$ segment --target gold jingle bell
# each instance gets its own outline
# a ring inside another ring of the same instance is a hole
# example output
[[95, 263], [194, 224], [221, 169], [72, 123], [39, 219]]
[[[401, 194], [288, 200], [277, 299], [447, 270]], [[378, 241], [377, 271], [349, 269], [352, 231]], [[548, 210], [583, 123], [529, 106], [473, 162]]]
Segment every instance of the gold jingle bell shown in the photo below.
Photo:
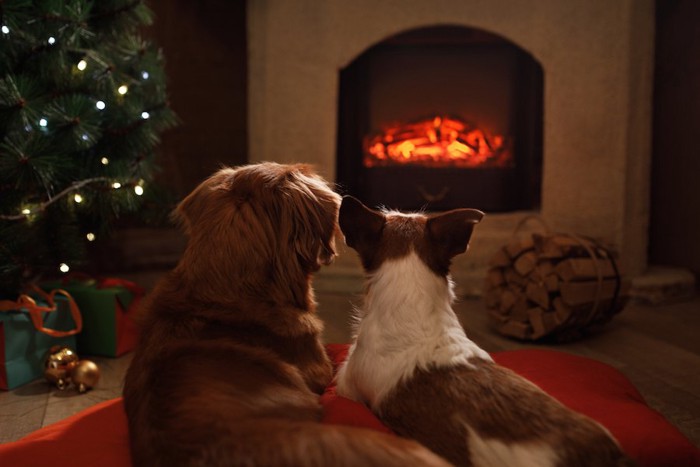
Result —
[[73, 350], [66, 346], [55, 345], [51, 347], [46, 356], [44, 363], [44, 375], [47, 380], [57, 386], [59, 390], [64, 390], [69, 384], [72, 370], [78, 363], [78, 356]]
[[95, 386], [99, 380], [100, 376], [100, 371], [98, 366], [93, 362], [89, 360], [80, 360], [72, 370], [71, 375], [72, 380], [80, 393], [83, 393]]

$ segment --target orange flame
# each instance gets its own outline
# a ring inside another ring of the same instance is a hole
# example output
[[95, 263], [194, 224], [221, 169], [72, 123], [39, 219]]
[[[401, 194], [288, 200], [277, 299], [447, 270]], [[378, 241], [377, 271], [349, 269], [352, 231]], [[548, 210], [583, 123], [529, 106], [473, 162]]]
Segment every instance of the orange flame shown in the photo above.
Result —
[[437, 116], [433, 118], [406, 124], [395, 124], [388, 127], [382, 132], [365, 138], [364, 143], [365, 156], [364, 161], [365, 167], [412, 164], [433, 167], [461, 167], [465, 168], [486, 167], [507, 167], [512, 165], [512, 158], [503, 135], [491, 136], [485, 131], [460, 120], [452, 118]]

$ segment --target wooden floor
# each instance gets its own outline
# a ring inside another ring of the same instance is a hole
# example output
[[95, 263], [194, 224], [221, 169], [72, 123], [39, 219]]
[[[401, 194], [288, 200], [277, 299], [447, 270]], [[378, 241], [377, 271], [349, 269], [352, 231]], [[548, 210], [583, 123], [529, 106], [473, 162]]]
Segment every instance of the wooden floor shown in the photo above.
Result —
[[[489, 352], [530, 347], [551, 348], [593, 358], [618, 368], [635, 384], [651, 406], [660, 412], [700, 448], [700, 297], [681, 303], [655, 307], [631, 304], [611, 322], [604, 332], [578, 342], [561, 345], [543, 345], [523, 344], [502, 337], [491, 331], [483, 303], [477, 299], [464, 300], [456, 305], [456, 310], [470, 338]], [[0, 443], [15, 440], [33, 431], [62, 419], [94, 404], [120, 395], [123, 375], [131, 359], [129, 355], [116, 359], [94, 358], [102, 370], [102, 379], [95, 389], [82, 396], [70, 388], [62, 392], [41, 381], [37, 381], [8, 392], [0, 392]], [[348, 342], [350, 338], [350, 316], [353, 304], [359, 304], [359, 298], [345, 294], [318, 293], [319, 312], [326, 323], [325, 342]]]

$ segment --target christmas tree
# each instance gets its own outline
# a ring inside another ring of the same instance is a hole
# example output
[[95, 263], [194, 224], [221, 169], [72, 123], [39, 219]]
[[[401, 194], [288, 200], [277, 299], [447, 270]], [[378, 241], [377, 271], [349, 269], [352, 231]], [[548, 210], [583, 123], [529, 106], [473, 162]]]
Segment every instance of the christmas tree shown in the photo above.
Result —
[[84, 262], [87, 243], [102, 237], [120, 215], [137, 210], [152, 179], [154, 152], [162, 132], [175, 124], [176, 118], [167, 103], [162, 53], [139, 36], [139, 28], [150, 23], [152, 14], [142, 0], [0, 0], [0, 296], [7, 298], [19, 293], [26, 284], [43, 276], [78, 268]]

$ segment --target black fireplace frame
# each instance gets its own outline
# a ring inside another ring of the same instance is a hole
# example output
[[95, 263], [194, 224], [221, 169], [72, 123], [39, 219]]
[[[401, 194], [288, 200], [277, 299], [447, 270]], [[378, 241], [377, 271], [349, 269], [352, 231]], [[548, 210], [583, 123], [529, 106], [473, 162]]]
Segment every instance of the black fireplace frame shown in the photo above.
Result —
[[[413, 30], [389, 38], [367, 50], [340, 72], [338, 103], [338, 117], [336, 163], [336, 178], [340, 192], [354, 195], [370, 206], [383, 206], [394, 209], [441, 211], [462, 207], [474, 207], [490, 212], [502, 212], [539, 209], [541, 197], [543, 110], [543, 69], [530, 54], [506, 39], [479, 29], [449, 26], [440, 26]], [[514, 166], [509, 168], [433, 168], [414, 166], [363, 167], [363, 138], [373, 129], [369, 127], [369, 82], [371, 54], [415, 46], [424, 47], [456, 47], [508, 48], [515, 53], [518, 78], [514, 90], [513, 110], [510, 116], [514, 132], [512, 150], [515, 160]]]

